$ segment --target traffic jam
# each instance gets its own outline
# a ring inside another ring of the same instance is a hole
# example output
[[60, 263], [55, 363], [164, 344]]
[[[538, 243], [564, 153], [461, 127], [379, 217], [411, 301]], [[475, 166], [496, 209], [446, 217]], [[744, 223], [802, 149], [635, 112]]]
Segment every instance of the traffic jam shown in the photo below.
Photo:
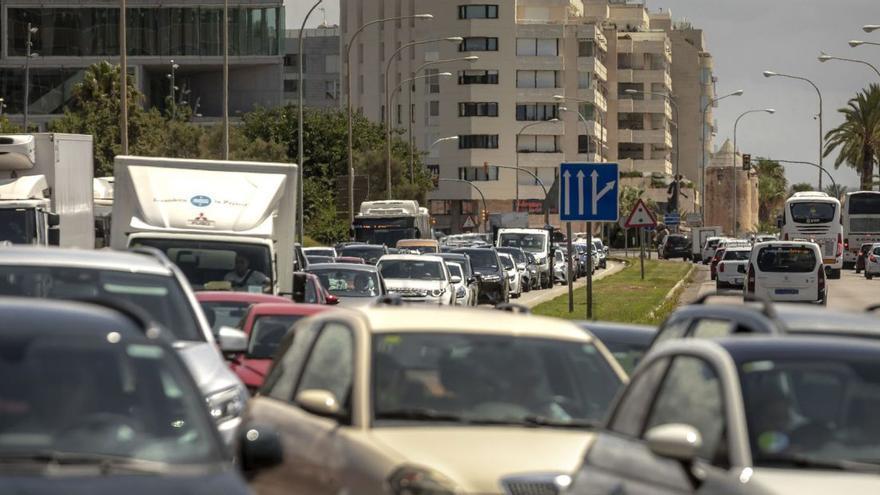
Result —
[[[112, 178], [93, 179], [90, 166], [80, 174], [60, 173], [91, 153], [90, 136], [23, 134], [0, 138], [0, 168], [9, 176], [0, 185], [0, 361], [0, 494], [113, 493], [432, 495], [450, 494], [866, 494], [880, 491], [880, 323], [872, 309], [851, 313], [828, 308], [832, 282], [846, 276], [880, 277], [880, 192], [851, 192], [841, 201], [820, 192], [799, 192], [786, 201], [776, 234], [735, 235], [710, 226], [668, 233], [656, 242], [657, 257], [708, 271], [717, 288], [676, 309], [658, 326], [537, 316], [521, 301], [533, 294], [564, 294], [563, 287], [629, 262], [593, 227], [570, 235], [558, 226], [501, 225], [489, 231], [450, 235], [435, 234], [428, 210], [412, 200], [364, 201], [355, 216], [349, 243], [306, 247], [294, 241], [297, 166], [289, 164], [118, 156]], [[613, 304], [627, 305], [628, 291], [620, 290]]]

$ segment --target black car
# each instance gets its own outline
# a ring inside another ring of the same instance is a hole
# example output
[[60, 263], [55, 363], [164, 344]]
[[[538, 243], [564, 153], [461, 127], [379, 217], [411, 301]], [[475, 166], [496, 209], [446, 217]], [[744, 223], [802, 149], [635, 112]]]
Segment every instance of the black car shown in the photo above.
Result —
[[442, 252], [436, 255], [448, 262], [459, 263], [462, 267], [466, 279], [465, 281], [468, 287], [473, 293], [477, 295], [477, 301], [479, 298], [479, 284], [476, 278], [469, 256], [465, 254], [446, 252]]
[[[211, 494], [248, 494], [249, 490], [228, 453], [195, 382], [162, 330], [127, 309], [117, 310], [91, 304], [44, 300], [35, 305], [33, 301], [3, 297], [0, 301], [0, 373], [7, 378], [0, 382], [0, 493], [33, 494], [124, 494], [131, 495], [166, 493]], [[279, 456], [270, 456], [264, 466], [280, 462]], [[246, 454], [250, 463], [256, 462], [252, 448]]]
[[337, 251], [340, 257], [356, 257], [364, 259], [367, 264], [376, 265], [381, 257], [384, 255], [389, 254], [389, 250], [386, 246], [382, 245], [356, 244], [347, 245], [338, 250]]
[[668, 234], [659, 249], [659, 254], [662, 259], [671, 259], [680, 258], [683, 260], [687, 260], [691, 258], [691, 243], [689, 239], [683, 235], [677, 234]]
[[465, 254], [469, 256], [472, 267], [479, 286], [479, 303], [496, 304], [509, 302], [509, 287], [507, 278], [495, 248], [464, 248], [453, 250], [453, 253]]
[[650, 326], [587, 321], [582, 321], [577, 324], [589, 332], [603, 343], [628, 374], [632, 372], [647, 352], [657, 333], [657, 329]]

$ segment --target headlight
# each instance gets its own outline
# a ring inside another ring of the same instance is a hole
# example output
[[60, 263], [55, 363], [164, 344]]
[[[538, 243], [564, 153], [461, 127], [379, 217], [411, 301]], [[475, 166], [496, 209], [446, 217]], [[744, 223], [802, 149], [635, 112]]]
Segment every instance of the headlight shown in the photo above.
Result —
[[462, 298], [466, 297], [466, 291], [464, 287], [459, 287], [456, 292], [456, 298]]
[[508, 280], [510, 281], [514, 281], [515, 279], [515, 275], [512, 274], [508, 276]]
[[439, 297], [445, 294], [446, 290], [444, 289], [435, 289], [430, 292], [430, 295], [433, 297]]
[[397, 495], [454, 495], [455, 487], [452, 481], [438, 472], [425, 468], [413, 466], [404, 466], [397, 469], [390, 477], [388, 481], [392, 494]]
[[237, 387], [233, 387], [212, 394], [206, 398], [206, 400], [211, 417], [219, 424], [232, 419], [238, 418], [244, 410], [248, 397], [244, 389]]

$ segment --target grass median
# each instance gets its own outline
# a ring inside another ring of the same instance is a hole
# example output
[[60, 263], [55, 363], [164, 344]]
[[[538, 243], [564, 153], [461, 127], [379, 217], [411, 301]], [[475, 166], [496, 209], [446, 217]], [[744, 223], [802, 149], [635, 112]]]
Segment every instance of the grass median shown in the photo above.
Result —
[[[634, 260], [620, 272], [593, 283], [593, 315], [596, 320], [629, 323], [657, 324], [662, 321], [676, 305], [675, 297], [664, 304], [664, 297], [677, 283], [687, 276], [691, 264], [674, 261], [645, 260], [645, 280], [641, 280], [639, 262]], [[574, 291], [574, 313], [568, 313], [568, 294], [564, 295], [536, 306], [533, 310], [533, 314], [569, 319], [586, 320], [586, 288], [581, 288]], [[661, 306], [654, 314], [650, 313]]]

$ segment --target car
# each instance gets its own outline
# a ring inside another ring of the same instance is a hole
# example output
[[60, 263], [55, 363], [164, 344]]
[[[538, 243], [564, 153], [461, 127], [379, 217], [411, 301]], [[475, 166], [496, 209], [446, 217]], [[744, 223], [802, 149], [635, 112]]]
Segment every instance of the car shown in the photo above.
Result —
[[704, 264], [709, 264], [714, 256], [717, 249], [718, 244], [726, 238], [723, 237], [708, 237], [702, 249], [702, 260]]
[[311, 264], [305, 270], [305, 276], [304, 293], [296, 296], [297, 301], [308, 304], [331, 305], [338, 304], [338, 299], [333, 295], [328, 292], [321, 282], [319, 278], [309, 271]]
[[282, 303], [293, 304], [292, 299], [268, 294], [226, 291], [202, 291], [195, 294], [215, 337], [219, 334], [220, 328], [227, 327], [241, 329], [242, 321], [249, 306], [260, 303]]
[[451, 276], [443, 259], [437, 256], [425, 255], [385, 255], [379, 260], [377, 267], [389, 293], [399, 294], [403, 301], [407, 303], [420, 303], [455, 306], [456, 302], [456, 293], [454, 285], [461, 282], [460, 278]]
[[251, 393], [256, 393], [263, 383], [278, 347], [287, 334], [299, 320], [328, 310], [327, 305], [270, 303], [258, 303], [249, 307], [243, 319], [242, 329], [248, 336], [248, 345], [245, 351], [233, 354], [229, 357], [230, 367], [239, 377]]
[[332, 263], [336, 261], [334, 257], [314, 255], [308, 255], [307, 258], [309, 265], [313, 264], [322, 263]]
[[596, 237], [592, 238], [592, 243], [598, 255], [598, 268], [603, 269], [607, 268], [607, 262], [608, 248], [604, 246], [602, 240]]
[[553, 275], [550, 270], [551, 242], [550, 234], [547, 230], [539, 229], [525, 229], [503, 228], [498, 230], [497, 235], [497, 247], [516, 247], [532, 254], [535, 258], [538, 271], [540, 275], [539, 284], [541, 288], [552, 288], [553, 284]]
[[564, 251], [560, 249], [555, 249], [553, 253], [554, 259], [553, 263], [554, 277], [554, 281], [563, 284], [568, 284], [569, 274], [573, 275], [570, 270]]
[[809, 242], [774, 241], [755, 245], [750, 256], [745, 291], [746, 297], [755, 297], [778, 301], [790, 301], [808, 302], [826, 305], [828, 296], [827, 291], [825, 269], [821, 252], [817, 244]]
[[655, 327], [644, 325], [626, 324], [590, 321], [579, 321], [578, 325], [600, 340], [628, 374], [632, 372], [647, 352], [657, 332]]
[[716, 280], [717, 276], [717, 267], [724, 255], [726, 248], [724, 247], [719, 247], [715, 252], [710, 262], [710, 280]]
[[459, 277], [459, 283], [453, 284], [456, 296], [456, 306], [472, 306], [475, 299], [470, 292], [462, 266], [458, 263], [446, 260], [444, 260], [447, 266], [448, 271], [452, 277]]
[[526, 266], [528, 273], [529, 289], [539, 290], [541, 289], [539, 272], [535, 256], [528, 252], [525, 253], [527, 261]]
[[744, 285], [751, 249], [746, 247], [731, 247], [726, 249], [716, 268], [716, 289], [719, 290], [731, 288], [737, 288], [742, 289]]
[[[843, 493], [870, 494], [880, 489], [877, 459], [865, 453], [880, 441], [880, 433], [876, 427], [876, 409], [880, 401], [880, 344], [852, 339], [757, 336], [749, 338], [668, 341], [652, 350], [643, 360], [590, 447], [566, 494], [662, 493], [672, 495], [713, 493], [770, 495]], [[621, 459], [626, 459], [626, 469], [621, 469]]]
[[396, 242], [396, 248], [402, 250], [415, 251], [415, 254], [436, 254], [440, 252], [439, 241], [432, 239], [403, 239]]
[[511, 255], [504, 253], [498, 253], [499, 258], [506, 273], [511, 298], [519, 298], [523, 291], [521, 275]]
[[778, 236], [766, 234], [763, 234], [756, 236], [754, 240], [755, 243], [771, 242], [779, 239], [776, 237]]
[[493, 305], [509, 302], [509, 295], [508, 280], [495, 249], [491, 247], [484, 247], [480, 248], [454, 248], [453, 253], [468, 255], [479, 287], [479, 293], [478, 304], [487, 303]]
[[376, 266], [364, 264], [330, 263], [332, 264], [313, 264], [307, 271], [318, 278], [322, 286], [339, 301], [340, 306], [359, 306], [372, 304], [387, 293], [385, 284]]
[[876, 243], [871, 246], [870, 251], [866, 252], [866, 256], [864, 268], [864, 275], [866, 279], [870, 280], [875, 276], [880, 276], [880, 243]]
[[462, 281], [465, 283], [468, 295], [466, 306], [477, 306], [479, 297], [479, 283], [475, 275], [469, 258], [466, 254], [450, 253], [440, 253], [437, 256], [443, 259], [447, 264], [452, 263], [458, 264], [461, 268], [464, 276]]
[[[584, 242], [576, 242], [572, 244], [573, 253], [575, 253], [577, 272], [578, 276], [585, 276], [590, 268], [588, 267], [592, 258], [592, 271], [595, 272], [595, 270], [598, 266], [598, 255], [595, 259], [588, 256], [590, 247]], [[592, 254], [598, 254], [594, 250]]]
[[251, 493], [229, 455], [195, 381], [171, 343], [176, 337], [148, 320], [137, 307], [48, 300], [35, 304], [29, 299], [4, 297], [0, 299], [0, 372], [6, 378], [0, 386], [0, 458], [2, 462], [0, 492], [26, 494], [75, 493], [98, 495], [172, 493], [202, 493], [206, 487], [222, 487], [223, 494], [244, 495]]
[[512, 247], [500, 247], [495, 250], [500, 254], [505, 253], [511, 256], [519, 272], [522, 283], [522, 292], [529, 292], [532, 287], [532, 281], [536, 279], [531, 278], [531, 273], [529, 269], [529, 261], [526, 252], [520, 248]]
[[365, 264], [365, 260], [363, 258], [350, 256], [338, 256], [334, 259], [336, 263], [361, 264]]
[[147, 315], [169, 331], [177, 351], [187, 365], [211, 410], [219, 431], [230, 445], [234, 440], [233, 436], [249, 394], [239, 379], [227, 366], [219, 349], [224, 353], [242, 352], [246, 347], [248, 337], [238, 329], [220, 328], [216, 342], [210, 325], [183, 273], [158, 250], [148, 247], [126, 252], [106, 250], [93, 251], [70, 249], [8, 246], [0, 248], [0, 294], [41, 299], [89, 299], [97, 301], [122, 302], [140, 307]]
[[277, 468], [260, 470], [251, 476], [251, 488], [263, 495], [298, 493], [321, 495], [345, 493], [367, 495], [434, 493], [441, 494], [557, 493], [559, 478], [572, 473], [591, 440], [592, 425], [604, 417], [611, 403], [628, 378], [600, 341], [571, 323], [562, 320], [464, 308], [429, 309], [409, 306], [344, 309], [312, 317], [284, 342], [263, 389], [249, 404], [245, 424], [260, 424], [280, 433], [285, 463]]
[[658, 249], [658, 254], [661, 259], [671, 259], [680, 258], [683, 260], [689, 260], [691, 257], [691, 248], [690, 241], [686, 236], [679, 234], [668, 234], [663, 240]]
[[350, 257], [356, 257], [364, 259], [365, 263], [375, 265], [381, 257], [389, 253], [388, 248], [383, 245], [355, 244], [350, 244], [342, 247], [339, 251], [339, 256]]
[[865, 268], [867, 258], [869, 255], [869, 253], [874, 245], [874, 243], [865, 243], [860, 246], [858, 253], [857, 259], [855, 263], [855, 273], [858, 274], [862, 272]]
[[337, 258], [337, 250], [333, 247], [309, 247], [301, 249], [307, 258], [313, 256], [320, 256], [332, 258]]

